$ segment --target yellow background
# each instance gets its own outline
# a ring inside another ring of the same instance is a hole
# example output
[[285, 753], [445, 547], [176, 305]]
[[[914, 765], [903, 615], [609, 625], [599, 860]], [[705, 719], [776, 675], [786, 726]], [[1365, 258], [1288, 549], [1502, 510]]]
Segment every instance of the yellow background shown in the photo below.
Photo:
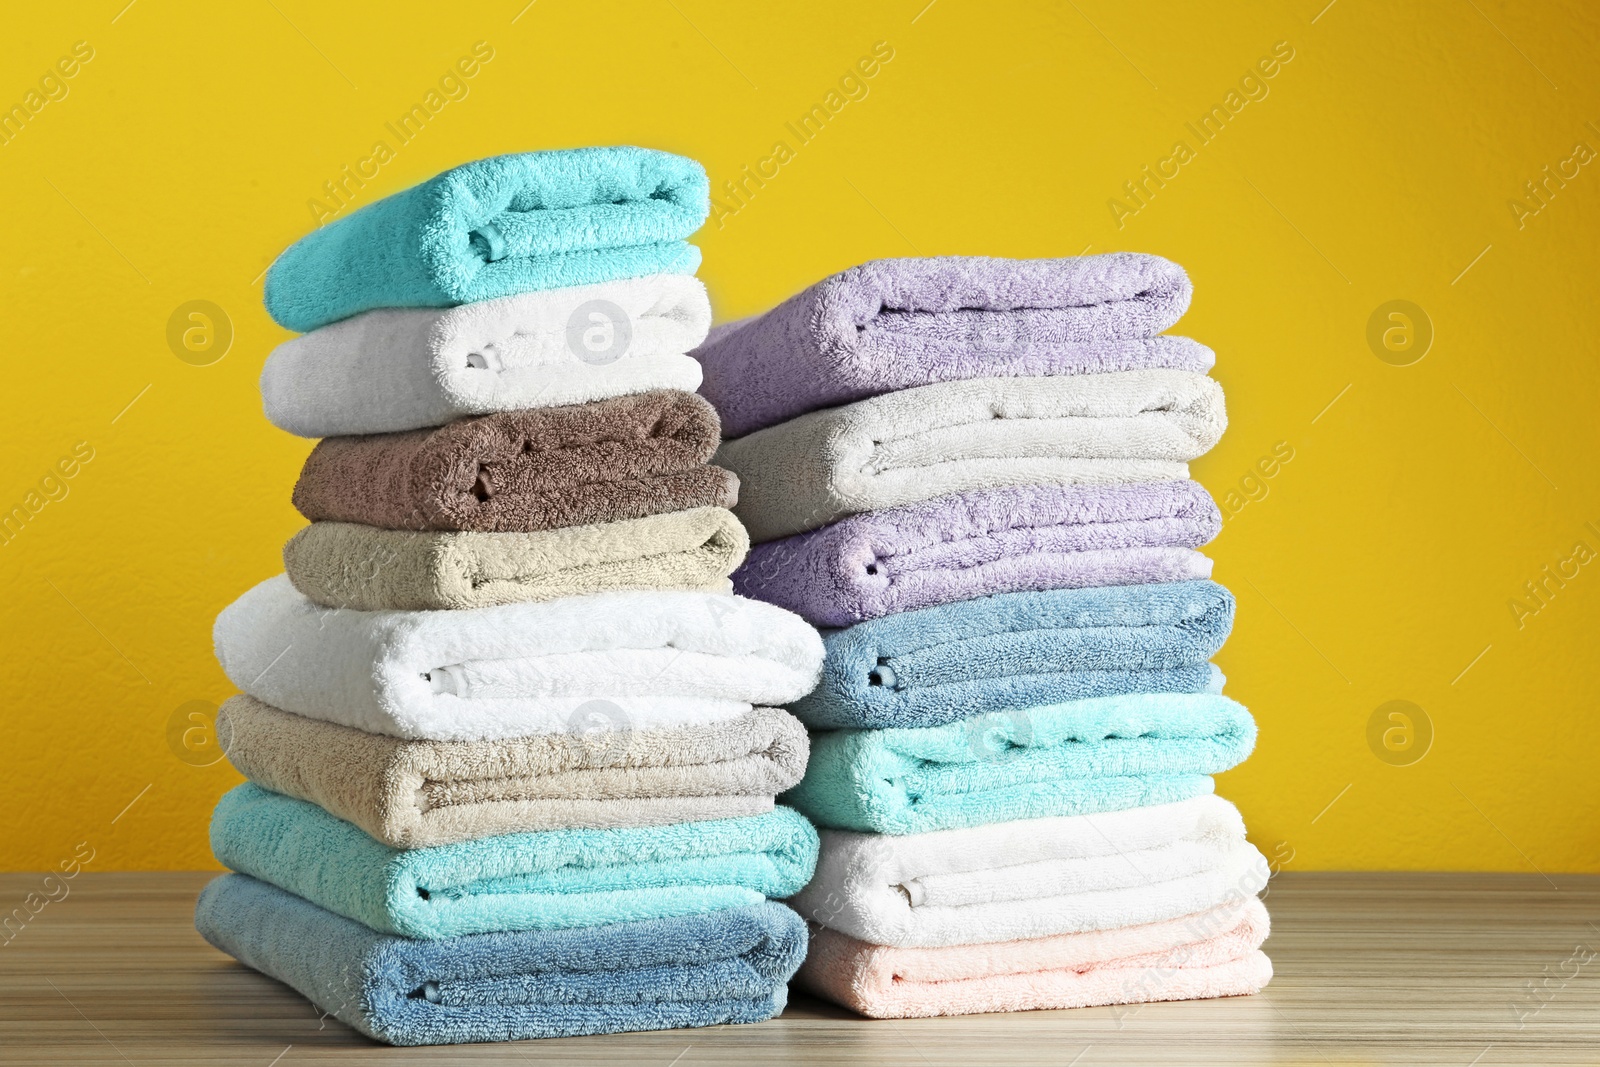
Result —
[[[1600, 148], [1594, 8], [1529, 2], [1159, 4], [926, 1], [768, 5], [687, 0], [340, 5], [294, 0], [213, 5], [113, 1], [12, 11], [0, 49], [0, 103], [17, 102], [80, 39], [95, 55], [0, 152], [7, 371], [0, 508], [19, 503], [78, 441], [95, 455], [0, 553], [5, 626], [1, 868], [51, 867], [89, 841], [96, 869], [210, 866], [207, 813], [236, 776], [184, 719], [188, 702], [217, 703], [232, 691], [210, 656], [211, 619], [231, 598], [278, 569], [280, 544], [300, 525], [288, 493], [308, 446], [265, 422], [255, 384], [264, 356], [286, 336], [261, 310], [260, 272], [313, 223], [308, 201], [358, 159], [479, 40], [495, 56], [357, 196], [363, 204], [466, 160], [505, 152], [589, 144], [638, 143], [698, 157], [719, 187], [787, 140], [795, 156], [739, 210], [697, 236], [719, 316], [748, 315], [829, 273], [872, 257], [950, 253], [1028, 257], [1123, 249], [1161, 253], [1189, 269], [1197, 297], [1178, 329], [1214, 347], [1232, 421], [1223, 442], [1194, 472], [1221, 499], [1282, 441], [1295, 457], [1258, 484], [1213, 547], [1218, 578], [1239, 594], [1238, 625], [1219, 662], [1262, 728], [1256, 755], [1221, 781], [1269, 855], [1288, 867], [1597, 870], [1600, 565], [1584, 565], [1519, 626], [1509, 602], [1581, 542], [1600, 550], [1595, 321], [1600, 165], [1591, 162], [1520, 221], [1508, 203], [1583, 143]], [[232, 350], [208, 367], [183, 363], [166, 343], [168, 316], [189, 300], [215, 301], [233, 322]], [[1426, 357], [1403, 368], [1380, 360], [1366, 341], [1372, 311], [1396, 298], [1418, 304], [1435, 331]], [[1435, 733], [1426, 757], [1406, 767], [1381, 761], [1367, 740], [1372, 712], [1397, 698], [1421, 706]], [[895, 55], [808, 145], [784, 131], [881, 40]], [[1295, 56], [1204, 146], [1188, 129], [1280, 42]], [[1194, 156], [1119, 227], [1109, 202], [1181, 140]]]

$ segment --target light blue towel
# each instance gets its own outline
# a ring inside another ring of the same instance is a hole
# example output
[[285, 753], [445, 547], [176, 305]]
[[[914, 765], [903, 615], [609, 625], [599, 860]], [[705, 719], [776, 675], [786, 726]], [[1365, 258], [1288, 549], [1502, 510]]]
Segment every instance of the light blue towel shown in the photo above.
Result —
[[551, 930], [701, 913], [793, 895], [812, 877], [818, 850], [817, 832], [803, 817], [785, 807], [752, 817], [635, 828], [519, 833], [413, 850], [399, 850], [378, 841], [313, 804], [271, 792], [246, 781], [222, 797], [213, 815], [210, 840], [217, 859], [230, 868], [273, 884], [378, 931], [423, 939], [505, 930]]
[[1108, 695], [1145, 692], [1199, 693], [1218, 689], [1217, 674], [1207, 661], [1223, 644], [1231, 629], [1235, 604], [1230, 592], [1215, 582], [1204, 580], [1001, 594], [886, 616], [825, 634], [826, 658], [819, 687], [790, 708], [807, 725], [829, 728], [885, 728], [937, 726], [979, 713], [1027, 708]]
[[213, 946], [305, 995], [318, 1007], [373, 1038], [397, 1045], [424, 1045], [586, 1035], [764, 1021], [782, 1011], [789, 981], [808, 946], [804, 921], [786, 906], [771, 902], [706, 914], [564, 931], [476, 934], [434, 942], [383, 935], [260, 881], [236, 874], [215, 879], [201, 892], [195, 927]]
[[709, 215], [709, 183], [703, 168], [693, 160], [659, 151], [632, 147], [595, 147], [498, 156], [456, 167], [412, 188], [377, 201], [302, 238], [283, 253], [266, 274], [265, 303], [273, 319], [288, 329], [306, 331], [376, 307], [443, 307], [540, 290], [663, 273], [694, 273], [700, 262], [699, 250], [685, 242]]
[[993, 713], [934, 728], [836, 731], [815, 734], [805, 778], [782, 798], [820, 826], [892, 834], [911, 834], [1013, 820], [1075, 815], [1174, 802], [1213, 791], [1211, 776], [1241, 763], [1253, 748], [1257, 728], [1247, 710], [1232, 699], [1212, 694], [1140, 694], [1097, 698], [1009, 713]]

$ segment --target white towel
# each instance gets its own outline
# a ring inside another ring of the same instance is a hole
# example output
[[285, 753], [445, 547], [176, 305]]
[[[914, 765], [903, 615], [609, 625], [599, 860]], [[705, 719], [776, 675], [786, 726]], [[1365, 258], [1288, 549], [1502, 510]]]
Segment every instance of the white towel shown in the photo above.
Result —
[[309, 437], [390, 432], [439, 425], [462, 416], [578, 403], [663, 388], [694, 391], [701, 382], [701, 364], [686, 354], [706, 337], [712, 315], [704, 285], [691, 275], [664, 274], [584, 286], [531, 292], [449, 308], [383, 308], [353, 316], [282, 343], [267, 360], [260, 380], [267, 418], [282, 430]]
[[300, 594], [282, 574], [258, 585], [221, 612], [213, 629], [217, 658], [231, 681], [248, 694], [275, 707], [366, 731], [409, 739], [478, 740], [602, 729], [640, 729], [717, 721], [747, 713], [752, 706], [792, 702], [815, 686], [824, 653], [818, 632], [797, 616], [771, 605], [730, 595], [687, 591], [625, 591], [467, 610], [369, 611], [320, 607]]
[[1221, 385], [1203, 374], [1172, 370], [1142, 370], [1073, 376], [969, 379], [910, 388], [803, 415], [722, 444], [713, 462], [737, 473], [742, 486], [735, 512], [758, 542], [814, 529], [848, 515], [914, 503], [945, 494], [1022, 485], [1110, 484], [1187, 478], [1187, 462], [1212, 448], [1227, 425]]
[[1233, 805], [1210, 794], [1180, 802], [1091, 815], [1025, 820], [915, 835], [889, 836], [821, 830], [821, 852], [815, 878], [789, 903], [806, 918], [865, 942], [900, 947], [935, 947], [986, 943], [1109, 929], [1176, 918], [1256, 895], [1270, 876], [1264, 856], [1246, 842], [1243, 822]]

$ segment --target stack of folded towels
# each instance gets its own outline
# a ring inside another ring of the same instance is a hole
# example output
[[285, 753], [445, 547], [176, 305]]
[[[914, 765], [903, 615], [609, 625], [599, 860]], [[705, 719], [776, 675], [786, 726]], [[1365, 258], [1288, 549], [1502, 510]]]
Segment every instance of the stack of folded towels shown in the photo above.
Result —
[[1198, 550], [1220, 530], [1220, 513], [1186, 465], [1215, 445], [1227, 422], [1210, 349], [1163, 333], [1187, 310], [1192, 288], [1182, 268], [1153, 255], [1117, 254], [1035, 261], [958, 257], [874, 261], [825, 280], [762, 316], [718, 327], [695, 353], [728, 437], [714, 460], [740, 477], [739, 514], [757, 545], [733, 576], [736, 592], [786, 608], [827, 629], [822, 683], [791, 708], [814, 732], [805, 779], [782, 798], [822, 828], [817, 875], [792, 902], [815, 926], [800, 985], [871, 1017], [908, 1017], [1211, 997], [1255, 992], [1270, 979], [1266, 912], [1257, 896], [1269, 874], [1233, 806], [1213, 794], [1212, 776], [1241, 762], [1253, 748], [1256, 726], [1209, 662], [1231, 630], [1235, 603]]
[[266, 304], [279, 324], [305, 333], [274, 351], [261, 377], [268, 419], [289, 432], [318, 438], [292, 495], [309, 524], [284, 546], [285, 569], [223, 610], [214, 628], [218, 660], [241, 691], [218, 714], [227, 756], [250, 780], [221, 798], [211, 824], [214, 853], [230, 870], [201, 893], [196, 926], [211, 943], [373, 1037], [408, 1046], [759, 1021], [779, 1012], [808, 942], [803, 920], [779, 903], [812, 878], [819, 841], [810, 823], [773, 799], [802, 778], [809, 750], [805, 728], [782, 709], [815, 686], [824, 652], [815, 628], [785, 609], [733, 595], [729, 579], [750, 543], [733, 512], [738, 480], [711, 460], [720, 431], [689, 350], [705, 338], [711, 314], [688, 237], [708, 216], [708, 180], [697, 163], [664, 153], [620, 147], [512, 155], [462, 166], [323, 228], [289, 248], [268, 273]]

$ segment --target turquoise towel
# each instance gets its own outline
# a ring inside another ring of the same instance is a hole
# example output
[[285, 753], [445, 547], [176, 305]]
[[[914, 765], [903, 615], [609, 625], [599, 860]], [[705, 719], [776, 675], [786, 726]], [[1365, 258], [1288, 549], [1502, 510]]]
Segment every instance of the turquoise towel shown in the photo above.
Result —
[[415, 850], [393, 849], [311, 803], [270, 792], [247, 781], [221, 797], [213, 816], [210, 841], [217, 859], [229, 868], [273, 884], [377, 931], [418, 938], [442, 938], [489, 931], [561, 929], [693, 914], [751, 905], [797, 892], [812, 876], [818, 852], [817, 833], [803, 817], [785, 807], [751, 817], [638, 828], [519, 833]]
[[318, 1007], [372, 1037], [398, 1046], [496, 1041], [757, 1022], [778, 1014], [786, 1003], [787, 983], [804, 956], [808, 937], [803, 919], [785, 906], [771, 902], [699, 915], [564, 931], [475, 934], [441, 941], [414, 940], [381, 934], [260, 881], [233, 873], [214, 880], [200, 893], [195, 926], [212, 945], [304, 994]]
[[367, 206], [300, 239], [281, 255], [266, 275], [265, 303], [273, 319], [286, 328], [304, 332], [375, 307], [443, 307], [540, 290], [663, 273], [694, 274], [701, 254], [684, 240], [702, 225], [709, 214], [709, 183], [703, 168], [693, 160], [659, 151], [632, 147], [600, 147], [503, 155], [467, 164]]
[[1075, 815], [1173, 802], [1213, 791], [1211, 777], [1242, 762], [1253, 748], [1257, 728], [1244, 706], [1215, 694], [1135, 694], [1090, 699], [1008, 713], [992, 713], [937, 727], [815, 733], [805, 779], [782, 798], [820, 826], [892, 834], [912, 834], [1012, 820]]

